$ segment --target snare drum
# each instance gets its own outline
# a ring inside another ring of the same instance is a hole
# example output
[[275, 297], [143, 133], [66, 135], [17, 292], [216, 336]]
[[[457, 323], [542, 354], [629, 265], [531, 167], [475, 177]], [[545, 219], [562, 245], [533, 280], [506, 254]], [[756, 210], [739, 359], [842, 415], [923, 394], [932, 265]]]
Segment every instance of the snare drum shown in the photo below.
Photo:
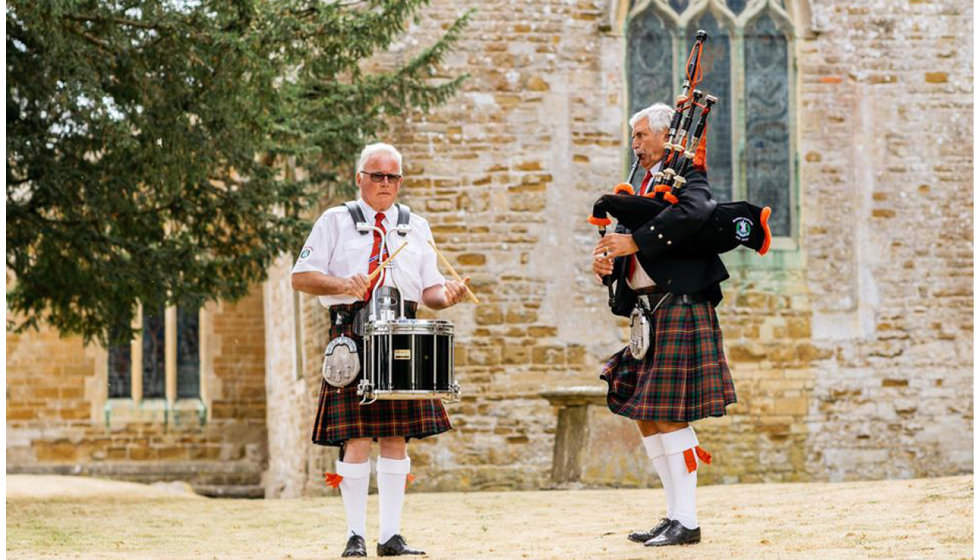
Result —
[[440, 398], [458, 400], [460, 391], [454, 376], [454, 328], [452, 322], [441, 320], [421, 320], [400, 318], [395, 320], [367, 322], [364, 327], [363, 379], [358, 387], [358, 394], [364, 397], [363, 403], [375, 400], [411, 400]]

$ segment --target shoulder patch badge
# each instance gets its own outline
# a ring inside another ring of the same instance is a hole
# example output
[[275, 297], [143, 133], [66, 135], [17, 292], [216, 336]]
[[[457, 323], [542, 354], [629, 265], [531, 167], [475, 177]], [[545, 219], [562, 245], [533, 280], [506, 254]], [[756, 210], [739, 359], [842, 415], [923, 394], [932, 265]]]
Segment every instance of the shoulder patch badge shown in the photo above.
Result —
[[750, 238], [752, 227], [752, 221], [744, 217], [739, 217], [734, 220], [735, 230], [735, 236], [737, 240], [744, 242]]
[[301, 259], [305, 259], [309, 257], [312, 252], [312, 247], [308, 246], [307, 246], [302, 249], [302, 250], [299, 255], [300, 260]]

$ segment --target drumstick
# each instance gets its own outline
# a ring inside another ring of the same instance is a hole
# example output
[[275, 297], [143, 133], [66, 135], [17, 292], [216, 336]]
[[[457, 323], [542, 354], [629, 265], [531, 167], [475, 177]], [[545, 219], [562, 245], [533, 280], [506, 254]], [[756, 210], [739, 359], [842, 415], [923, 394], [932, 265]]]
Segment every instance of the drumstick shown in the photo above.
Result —
[[367, 283], [370, 284], [374, 279], [381, 271], [385, 265], [395, 257], [408, 243], [406, 240], [397, 250], [381, 263], [378, 266], [375, 271], [370, 274], [367, 278]]
[[432, 248], [433, 248], [441, 262], [446, 266], [455, 279], [464, 285], [465, 288], [469, 297], [475, 304], [479, 304], [479, 300], [472, 291], [455, 270], [449, 262], [431, 240], [427, 241]]

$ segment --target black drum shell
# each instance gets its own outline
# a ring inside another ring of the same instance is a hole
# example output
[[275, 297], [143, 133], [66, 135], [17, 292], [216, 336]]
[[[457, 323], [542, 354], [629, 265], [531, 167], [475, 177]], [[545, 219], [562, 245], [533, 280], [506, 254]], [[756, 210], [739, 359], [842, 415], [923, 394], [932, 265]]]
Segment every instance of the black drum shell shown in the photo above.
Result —
[[402, 319], [394, 321], [366, 323], [364, 337], [364, 378], [372, 383], [374, 393], [379, 399], [392, 398], [430, 398], [453, 393], [455, 385], [454, 370], [454, 328], [450, 321]]

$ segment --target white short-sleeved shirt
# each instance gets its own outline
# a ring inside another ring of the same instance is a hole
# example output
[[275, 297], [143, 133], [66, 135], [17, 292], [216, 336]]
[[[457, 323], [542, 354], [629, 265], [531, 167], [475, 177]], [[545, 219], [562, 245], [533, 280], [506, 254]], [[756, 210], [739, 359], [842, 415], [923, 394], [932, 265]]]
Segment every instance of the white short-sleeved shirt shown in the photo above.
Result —
[[[313, 271], [340, 278], [348, 278], [358, 274], [368, 275], [368, 264], [374, 241], [374, 233], [362, 234], [356, 230], [354, 222], [344, 205], [326, 210], [317, 220], [301, 251], [292, 271], [296, 273]], [[394, 254], [404, 242], [409, 244], [392, 261], [394, 268], [385, 273], [383, 285], [398, 287], [404, 301], [420, 302], [422, 293], [427, 288], [445, 283], [445, 279], [438, 271], [435, 252], [428, 242], [433, 239], [428, 221], [411, 212], [409, 223], [411, 230], [404, 238], [394, 231], [398, 214], [397, 207], [393, 204], [384, 214], [383, 224], [388, 233], [388, 254]], [[324, 306], [355, 303], [357, 299], [348, 295], [318, 296], [320, 304]], [[359, 204], [367, 223], [374, 225], [377, 212], [359, 198]]]

